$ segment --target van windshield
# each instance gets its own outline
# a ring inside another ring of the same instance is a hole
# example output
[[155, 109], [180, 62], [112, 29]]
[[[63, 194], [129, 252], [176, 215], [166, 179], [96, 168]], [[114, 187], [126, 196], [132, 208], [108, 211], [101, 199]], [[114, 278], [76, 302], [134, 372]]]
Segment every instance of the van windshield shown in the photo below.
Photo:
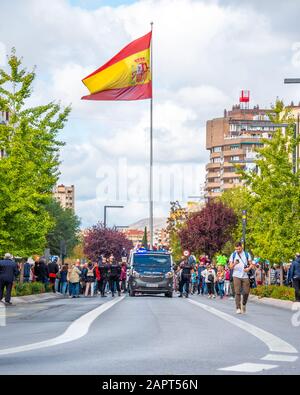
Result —
[[168, 273], [171, 269], [171, 259], [170, 255], [161, 255], [157, 254], [153, 255], [149, 254], [134, 254], [133, 259], [133, 266], [136, 271], [142, 273]]

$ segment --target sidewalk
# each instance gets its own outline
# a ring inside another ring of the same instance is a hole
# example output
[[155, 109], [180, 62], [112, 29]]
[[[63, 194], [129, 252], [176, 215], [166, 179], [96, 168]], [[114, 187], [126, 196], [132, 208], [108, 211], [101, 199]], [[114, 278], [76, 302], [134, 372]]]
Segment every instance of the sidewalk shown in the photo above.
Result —
[[39, 294], [31, 295], [19, 297], [12, 297], [11, 300], [14, 305], [25, 304], [29, 303], [42, 302], [50, 301], [51, 300], [63, 298], [63, 295], [58, 293], [43, 293]]
[[257, 304], [262, 304], [282, 309], [293, 311], [300, 309], [300, 302], [295, 302], [270, 298], [260, 298], [254, 295], [250, 295], [249, 297], [249, 301], [250, 301]]

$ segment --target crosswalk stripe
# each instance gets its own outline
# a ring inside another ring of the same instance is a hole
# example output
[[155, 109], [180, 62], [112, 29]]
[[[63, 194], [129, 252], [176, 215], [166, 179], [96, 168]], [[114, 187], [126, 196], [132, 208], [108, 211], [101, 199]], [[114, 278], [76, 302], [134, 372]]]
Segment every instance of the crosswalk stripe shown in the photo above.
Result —
[[288, 362], [294, 362], [299, 358], [296, 356], [289, 355], [285, 355], [277, 354], [279, 355], [271, 354], [267, 354], [265, 357], [261, 358], [261, 360], [270, 361]]
[[265, 370], [268, 370], [273, 369], [278, 367], [278, 365], [272, 365], [253, 363], [243, 363], [241, 364], [232, 366], [224, 368], [218, 369], [221, 371], [229, 371], [247, 373], [256, 373], [261, 372]]

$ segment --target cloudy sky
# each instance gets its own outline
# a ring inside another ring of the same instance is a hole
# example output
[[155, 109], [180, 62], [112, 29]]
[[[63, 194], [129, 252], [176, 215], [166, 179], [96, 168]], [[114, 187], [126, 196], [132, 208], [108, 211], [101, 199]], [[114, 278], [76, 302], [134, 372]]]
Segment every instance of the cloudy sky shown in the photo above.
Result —
[[208, 119], [222, 115], [224, 110], [237, 103], [240, 89], [251, 89], [251, 104], [267, 108], [278, 96], [287, 102], [300, 100], [300, 87], [283, 85], [284, 77], [300, 77], [300, 45], [299, 6], [296, 0], [275, 1], [255, 0], [246, 2], [235, 0], [60, 0], [1, 0], [0, 49], [0, 65], [4, 66], [6, 54], [14, 45], [28, 67], [37, 66], [37, 76], [31, 103], [45, 103], [54, 99], [64, 104], [72, 103], [73, 110], [67, 126], [60, 136], [66, 143], [61, 156], [61, 183], [76, 185], [76, 209], [84, 227], [103, 219], [103, 204], [120, 204], [126, 207], [122, 210], [110, 210], [108, 225], [127, 225], [148, 215], [147, 197], [149, 136], [149, 101], [131, 102], [89, 102], [79, 100], [87, 92], [80, 80], [103, 64], [127, 44], [150, 30], [150, 21], [154, 22], [153, 48], [154, 54], [154, 157], [156, 165], [155, 174], [155, 216], [166, 216], [169, 206], [168, 201], [174, 198], [183, 201], [190, 195], [199, 195], [199, 186], [205, 180], [205, 167], [208, 157], [205, 147], [205, 124]]

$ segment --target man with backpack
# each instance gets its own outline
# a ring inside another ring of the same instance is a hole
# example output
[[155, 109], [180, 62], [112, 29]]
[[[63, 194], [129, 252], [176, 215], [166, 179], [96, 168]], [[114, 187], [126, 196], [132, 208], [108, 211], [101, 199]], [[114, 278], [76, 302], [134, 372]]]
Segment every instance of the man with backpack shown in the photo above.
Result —
[[[232, 276], [235, 294], [236, 310], [236, 314], [246, 313], [246, 306], [250, 292], [250, 280], [249, 275], [250, 271], [255, 269], [255, 265], [252, 263], [252, 259], [249, 253], [244, 251], [241, 241], [235, 244], [235, 252], [232, 253], [229, 260], [229, 265], [231, 270], [233, 270]], [[241, 304], [241, 295], [243, 295], [243, 299]]]
[[179, 286], [179, 291], [180, 293], [178, 297], [183, 297], [183, 291], [185, 290], [186, 299], [187, 297], [188, 299], [190, 285], [191, 279], [191, 272], [193, 268], [193, 264], [189, 263], [188, 257], [185, 253], [184, 256], [184, 261], [180, 263], [181, 269], [181, 276]]

